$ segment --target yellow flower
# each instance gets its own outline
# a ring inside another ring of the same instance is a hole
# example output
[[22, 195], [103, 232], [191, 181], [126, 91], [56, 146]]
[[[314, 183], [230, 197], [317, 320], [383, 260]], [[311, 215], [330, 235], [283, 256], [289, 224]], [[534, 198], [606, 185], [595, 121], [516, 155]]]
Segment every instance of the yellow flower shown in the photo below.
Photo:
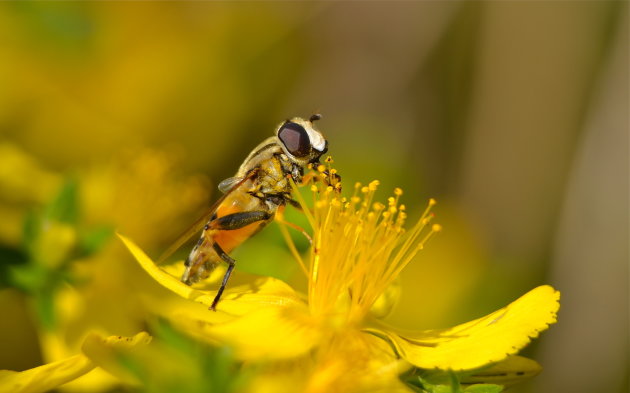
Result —
[[[29, 262], [11, 270], [10, 280], [13, 285], [21, 284], [22, 293], [29, 297], [37, 314], [35, 320], [41, 354], [45, 363], [64, 362], [80, 351], [86, 332], [96, 329], [106, 334], [130, 335], [142, 329], [146, 323], [145, 301], [155, 302], [172, 295], [141, 273], [140, 268], [120, 257], [124, 250], [116, 243], [107, 241], [110, 226], [121, 228], [146, 244], [155, 246], [170, 236], [165, 227], [178, 231], [176, 223], [201, 205], [207, 197], [207, 188], [203, 176], [180, 176], [172, 154], [148, 149], [130, 151], [108, 162], [80, 169], [63, 185], [63, 175], [42, 169], [35, 158], [11, 144], [0, 142], [0, 212], [11, 212], [0, 225], [0, 239], [9, 244], [23, 243], [23, 249], [28, 252]], [[65, 391], [100, 391], [108, 389], [118, 381], [98, 368], [85, 377], [63, 387]], [[30, 227], [37, 227], [37, 235], [23, 236], [21, 229], [28, 210], [35, 210]], [[99, 235], [94, 229], [106, 229], [95, 239], [104, 246], [92, 249], [94, 234]]]
[[[174, 157], [168, 153], [147, 149], [133, 152], [129, 152], [106, 164], [97, 164], [79, 173], [79, 199], [81, 203], [83, 221], [93, 225], [107, 223], [132, 233], [146, 244], [152, 245], [159, 244], [163, 237], [171, 236], [163, 230], [165, 223], [180, 219], [200, 204], [207, 196], [202, 178], [189, 176], [183, 177], [178, 176]], [[73, 271], [81, 281], [75, 286], [63, 286], [54, 297], [57, 321], [56, 329], [48, 330], [40, 329], [39, 334], [43, 357], [47, 362], [63, 359], [77, 352], [82, 343], [85, 332], [96, 328], [108, 334], [129, 335], [141, 330], [145, 323], [146, 314], [145, 295], [150, 294], [149, 301], [160, 302], [164, 291], [148, 279], [138, 278], [139, 270], [136, 266], [130, 265], [121, 258], [121, 248], [111, 243], [98, 253], [84, 260], [75, 261]], [[98, 368], [88, 376], [65, 386], [63, 390], [80, 392], [105, 390], [119, 382]], [[184, 203], [178, 204], [171, 202], [178, 199]]]
[[[249, 284], [229, 286], [215, 312], [193, 312], [187, 310], [167, 315], [179, 328], [200, 339], [232, 345], [242, 360], [273, 360], [306, 359], [310, 370], [301, 387], [293, 390], [311, 392], [360, 390], [364, 387], [394, 389], [399, 374], [407, 363], [419, 368], [457, 371], [472, 370], [502, 361], [516, 353], [556, 320], [556, 313], [559, 307], [559, 293], [549, 286], [539, 286], [509, 305], [484, 317], [448, 329], [408, 332], [389, 327], [370, 314], [374, 305], [383, 301], [383, 296], [399, 274], [425, 245], [428, 239], [441, 229], [439, 225], [431, 224], [433, 200], [415, 224], [408, 231], [404, 226], [406, 218], [405, 206], [398, 203], [403, 191], [397, 188], [385, 204], [372, 201], [379, 182], [373, 182], [366, 186], [356, 185], [352, 197], [342, 197], [336, 179], [329, 177], [326, 182], [312, 184], [313, 207], [309, 208], [299, 191], [295, 193], [313, 230], [312, 243], [307, 263], [302, 260], [285, 230], [284, 234], [307, 278], [308, 288], [306, 296], [298, 293], [281, 281], [270, 278], [258, 278]], [[144, 269], [165, 287], [185, 298], [209, 306], [217, 292], [207, 286], [192, 288], [183, 284], [174, 276], [159, 268], [130, 239], [120, 237]]]
[[124, 337], [118, 336], [104, 337], [94, 333], [89, 334], [85, 339], [82, 346], [82, 353], [44, 365], [20, 372], [5, 370], [0, 370], [0, 393], [33, 393], [49, 391], [78, 378], [90, 372], [99, 366], [125, 379], [126, 371], [122, 370], [115, 358], [139, 345], [146, 345], [151, 341], [151, 337], [143, 331], [132, 337]]

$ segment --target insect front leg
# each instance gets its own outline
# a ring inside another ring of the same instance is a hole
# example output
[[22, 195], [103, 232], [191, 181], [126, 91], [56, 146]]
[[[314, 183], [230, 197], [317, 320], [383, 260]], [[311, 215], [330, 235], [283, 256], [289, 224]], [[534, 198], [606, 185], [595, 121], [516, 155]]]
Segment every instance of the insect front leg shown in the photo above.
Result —
[[[307, 233], [305, 229], [295, 224], [285, 220], [284, 215], [284, 207], [282, 207], [277, 210], [275, 221], [280, 224], [285, 225], [295, 230], [300, 232], [308, 241], [312, 246], [312, 240], [311, 236]], [[302, 207], [295, 201], [291, 199], [287, 199], [287, 202], [294, 202], [290, 203], [302, 212]], [[295, 205], [292, 204], [295, 203]]]

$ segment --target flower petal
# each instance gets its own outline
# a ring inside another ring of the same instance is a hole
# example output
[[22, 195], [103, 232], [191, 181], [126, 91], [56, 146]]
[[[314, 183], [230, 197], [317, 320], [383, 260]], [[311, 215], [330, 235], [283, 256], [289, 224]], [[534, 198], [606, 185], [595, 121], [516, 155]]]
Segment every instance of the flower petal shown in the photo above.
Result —
[[95, 364], [83, 355], [79, 354], [65, 359], [30, 369], [20, 372], [5, 370], [0, 370], [0, 393], [27, 393], [44, 392], [56, 388], [85, 374], [95, 368]]
[[461, 384], [493, 384], [508, 387], [522, 382], [526, 379], [532, 378], [541, 372], [542, 368], [537, 362], [531, 359], [515, 355], [509, 357], [504, 360], [489, 367], [475, 372], [470, 376], [462, 378]]
[[136, 378], [131, 374], [129, 370], [124, 368], [120, 361], [120, 356], [125, 354], [128, 351], [137, 346], [149, 345], [151, 338], [146, 332], [141, 332], [132, 337], [112, 336], [108, 337], [104, 337], [93, 332], [87, 336], [82, 346], [82, 350], [85, 355], [97, 365], [124, 381], [132, 384], [137, 383]]
[[[262, 305], [268, 306], [273, 305], [282, 307], [305, 304], [300, 296], [287, 284], [279, 280], [271, 278], [260, 278], [251, 283], [227, 288], [216, 310], [227, 312], [234, 315], [241, 315], [257, 309]], [[129, 250], [144, 270], [163, 286], [182, 297], [210, 306], [216, 294], [216, 290], [205, 291], [193, 288], [183, 283], [175, 277], [167, 273], [156, 265], [141, 249], [128, 238], [118, 234], [118, 236]]]
[[367, 331], [390, 340], [399, 354], [408, 361], [417, 367], [425, 369], [437, 369], [461, 371], [475, 369], [491, 363], [502, 361], [509, 355], [515, 354], [551, 324], [556, 322], [556, 314], [559, 308], [560, 293], [550, 286], [544, 285], [534, 289], [509, 305], [486, 316], [448, 329], [406, 333], [387, 328], [366, 329]]
[[192, 312], [184, 312], [172, 315], [171, 321], [175, 326], [198, 339], [215, 343], [227, 344], [233, 346], [237, 357], [246, 360], [269, 359], [287, 359], [296, 357], [304, 354], [320, 343], [321, 337], [321, 329], [308, 316], [306, 307], [301, 308], [275, 307], [264, 307], [248, 313], [243, 316], [224, 323], [209, 323], [204, 315]]

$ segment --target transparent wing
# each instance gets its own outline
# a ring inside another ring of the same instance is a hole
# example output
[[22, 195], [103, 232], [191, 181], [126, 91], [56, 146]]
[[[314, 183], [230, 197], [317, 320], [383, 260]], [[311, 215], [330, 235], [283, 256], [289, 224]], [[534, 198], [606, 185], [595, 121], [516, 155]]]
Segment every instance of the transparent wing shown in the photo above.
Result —
[[230, 191], [234, 185], [235, 185], [239, 183], [244, 179], [241, 177], [232, 177], [225, 179], [218, 184], [218, 188], [222, 193], [226, 193]]
[[157, 261], [158, 264], [162, 263], [176, 251], [193, 236], [202, 229], [207, 222], [227, 196], [237, 189], [248, 180], [254, 177], [257, 171], [257, 169], [251, 170], [244, 178], [230, 178], [225, 180], [234, 179], [239, 179], [239, 182], [234, 182], [230, 188], [198, 219], [185, 231], [161, 254]]

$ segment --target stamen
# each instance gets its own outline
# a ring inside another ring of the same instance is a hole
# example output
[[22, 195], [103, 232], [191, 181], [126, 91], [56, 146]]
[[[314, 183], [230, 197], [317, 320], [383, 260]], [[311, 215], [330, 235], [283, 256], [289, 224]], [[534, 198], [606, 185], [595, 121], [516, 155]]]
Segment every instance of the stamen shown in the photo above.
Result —
[[[343, 197], [337, 192], [341, 189], [336, 170], [328, 165], [320, 165], [316, 168], [320, 175], [309, 188], [313, 195], [313, 206], [312, 211], [305, 203], [301, 194], [296, 191], [296, 199], [303, 209], [313, 229], [313, 245], [307, 267], [296, 255], [302, 269], [306, 271], [308, 279], [309, 308], [314, 315], [334, 313], [350, 321], [358, 321], [366, 315], [374, 302], [431, 237], [442, 228], [438, 225], [432, 225], [427, 232], [425, 228], [432, 218], [431, 208], [436, 202], [432, 199], [414, 226], [407, 232], [403, 226], [407, 217], [405, 205], [398, 203], [403, 191], [399, 188], [394, 189], [393, 196], [386, 199], [386, 203], [372, 202], [380, 182], [374, 180], [366, 185], [355, 182], [353, 196]], [[283, 233], [293, 254], [297, 254], [296, 248], [286, 236], [284, 228]], [[330, 165], [328, 157], [325, 162]]]

